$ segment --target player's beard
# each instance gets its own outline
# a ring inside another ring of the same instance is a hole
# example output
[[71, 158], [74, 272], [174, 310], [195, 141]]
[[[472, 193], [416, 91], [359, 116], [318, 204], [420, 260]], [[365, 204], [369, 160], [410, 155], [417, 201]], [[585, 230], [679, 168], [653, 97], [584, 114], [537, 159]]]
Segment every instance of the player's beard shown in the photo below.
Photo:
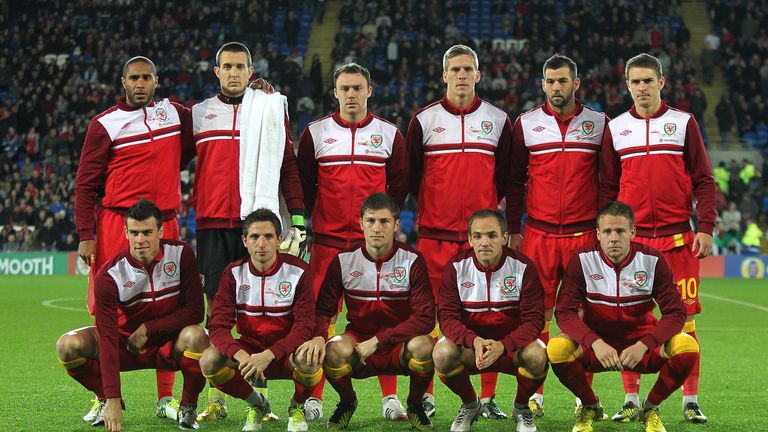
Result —
[[554, 107], [561, 109], [570, 104], [573, 99], [574, 95], [572, 93], [565, 95], [565, 94], [561, 96], [562, 98], [560, 102], [558, 103], [555, 102], [552, 97], [548, 97], [549, 104]]
[[155, 90], [154, 89], [147, 94], [147, 98], [143, 101], [136, 101], [132, 94], [126, 93], [126, 97], [130, 106], [141, 108], [148, 106], [154, 99]]

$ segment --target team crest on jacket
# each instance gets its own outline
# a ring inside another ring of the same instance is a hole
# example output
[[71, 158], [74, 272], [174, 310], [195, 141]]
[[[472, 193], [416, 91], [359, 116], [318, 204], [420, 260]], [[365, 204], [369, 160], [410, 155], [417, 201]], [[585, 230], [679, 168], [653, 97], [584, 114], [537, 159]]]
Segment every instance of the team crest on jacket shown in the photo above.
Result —
[[394, 276], [396, 282], [400, 282], [404, 281], [406, 277], [406, 273], [407, 273], [405, 268], [401, 266], [397, 266], [399, 267], [395, 267], [393, 272]]
[[594, 122], [592, 121], [583, 121], [581, 125], [581, 129], [584, 134], [591, 134], [594, 130]]
[[488, 134], [492, 133], [494, 126], [492, 122], [490, 121], [482, 121], [481, 123], [481, 127], [482, 131], [486, 134]]
[[677, 126], [675, 123], [666, 123], [664, 126], [664, 131], [666, 134], [671, 136], [672, 135], [676, 132]]
[[289, 282], [285, 281], [280, 283], [278, 286], [278, 295], [281, 297], [286, 297], [290, 295], [292, 290], [292, 284]]
[[518, 290], [516, 280], [516, 276], [509, 276], [504, 278], [501, 289], [502, 293], [507, 294], [512, 294]]
[[168, 276], [171, 277], [175, 275], [176, 273], [177, 267], [175, 262], [171, 262], [164, 264], [163, 269], [164, 273]]
[[370, 140], [372, 147], [377, 148], [378, 148], [382, 145], [383, 141], [383, 139], [381, 135], [377, 134], [373, 134], [372, 136], [371, 134]]
[[634, 274], [635, 281], [639, 287], [642, 287], [646, 285], [648, 281], [647, 274], [647, 272], [643, 271], [639, 271]]
[[168, 119], [168, 115], [166, 111], [163, 107], [158, 107], [155, 111], [156, 116], [162, 121], [166, 121]]

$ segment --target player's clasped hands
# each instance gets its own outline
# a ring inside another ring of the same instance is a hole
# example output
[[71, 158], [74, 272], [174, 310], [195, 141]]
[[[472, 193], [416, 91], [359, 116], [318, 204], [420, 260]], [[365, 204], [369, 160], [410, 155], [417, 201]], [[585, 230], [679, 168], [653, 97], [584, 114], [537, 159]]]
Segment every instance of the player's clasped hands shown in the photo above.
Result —
[[321, 365], [324, 361], [326, 349], [326, 342], [323, 338], [318, 336], [300, 345], [296, 352], [296, 358], [300, 361], [304, 360], [308, 366]]
[[625, 369], [633, 369], [642, 361], [643, 357], [648, 350], [647, 346], [639, 341], [631, 346], [623, 350], [620, 356], [621, 363]]
[[249, 382], [255, 379], [266, 380], [264, 372], [269, 365], [274, 359], [275, 357], [271, 350], [266, 350], [259, 353], [251, 355], [239, 362], [239, 369], [243, 379]]
[[490, 339], [485, 339], [478, 337], [476, 337], [473, 342], [475, 354], [476, 365], [479, 370], [482, 370], [492, 365], [504, 352], [504, 347], [501, 342]]
[[606, 370], [620, 371], [623, 370], [622, 363], [616, 350], [601, 339], [599, 339], [592, 344], [592, 348], [597, 358]]

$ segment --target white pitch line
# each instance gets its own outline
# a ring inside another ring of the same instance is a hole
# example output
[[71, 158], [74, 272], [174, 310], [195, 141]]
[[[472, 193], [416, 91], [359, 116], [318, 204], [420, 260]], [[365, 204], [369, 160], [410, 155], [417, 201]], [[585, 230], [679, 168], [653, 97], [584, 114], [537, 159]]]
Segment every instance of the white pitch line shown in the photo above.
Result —
[[721, 301], [735, 304], [755, 309], [765, 312], [768, 312], [768, 307], [766, 307], [755, 304], [732, 299], [718, 296], [713, 294], [703, 293], [700, 292], [698, 296], [710, 298]]
[[79, 312], [87, 312], [87, 308], [83, 307], [79, 308], [70, 307], [66, 306], [61, 306], [54, 303], [65, 301], [82, 300], [81, 298], [61, 298], [59, 299], [54, 299], [44, 300], [41, 304], [46, 307], [63, 310]]

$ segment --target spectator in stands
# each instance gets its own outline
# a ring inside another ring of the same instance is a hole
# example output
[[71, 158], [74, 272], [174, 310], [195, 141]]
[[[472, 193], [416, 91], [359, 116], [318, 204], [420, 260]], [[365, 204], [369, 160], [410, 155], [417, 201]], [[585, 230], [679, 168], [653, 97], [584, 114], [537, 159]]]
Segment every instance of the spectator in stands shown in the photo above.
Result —
[[742, 214], [737, 207], [735, 202], [731, 201], [728, 205], [728, 208], [722, 212], [721, 217], [725, 231], [733, 235], [739, 236], [741, 232], [741, 228]]
[[764, 233], [758, 226], [753, 217], [746, 217], [746, 224], [747, 227], [741, 240], [743, 246], [742, 253], [756, 254], [760, 254], [760, 246]]

